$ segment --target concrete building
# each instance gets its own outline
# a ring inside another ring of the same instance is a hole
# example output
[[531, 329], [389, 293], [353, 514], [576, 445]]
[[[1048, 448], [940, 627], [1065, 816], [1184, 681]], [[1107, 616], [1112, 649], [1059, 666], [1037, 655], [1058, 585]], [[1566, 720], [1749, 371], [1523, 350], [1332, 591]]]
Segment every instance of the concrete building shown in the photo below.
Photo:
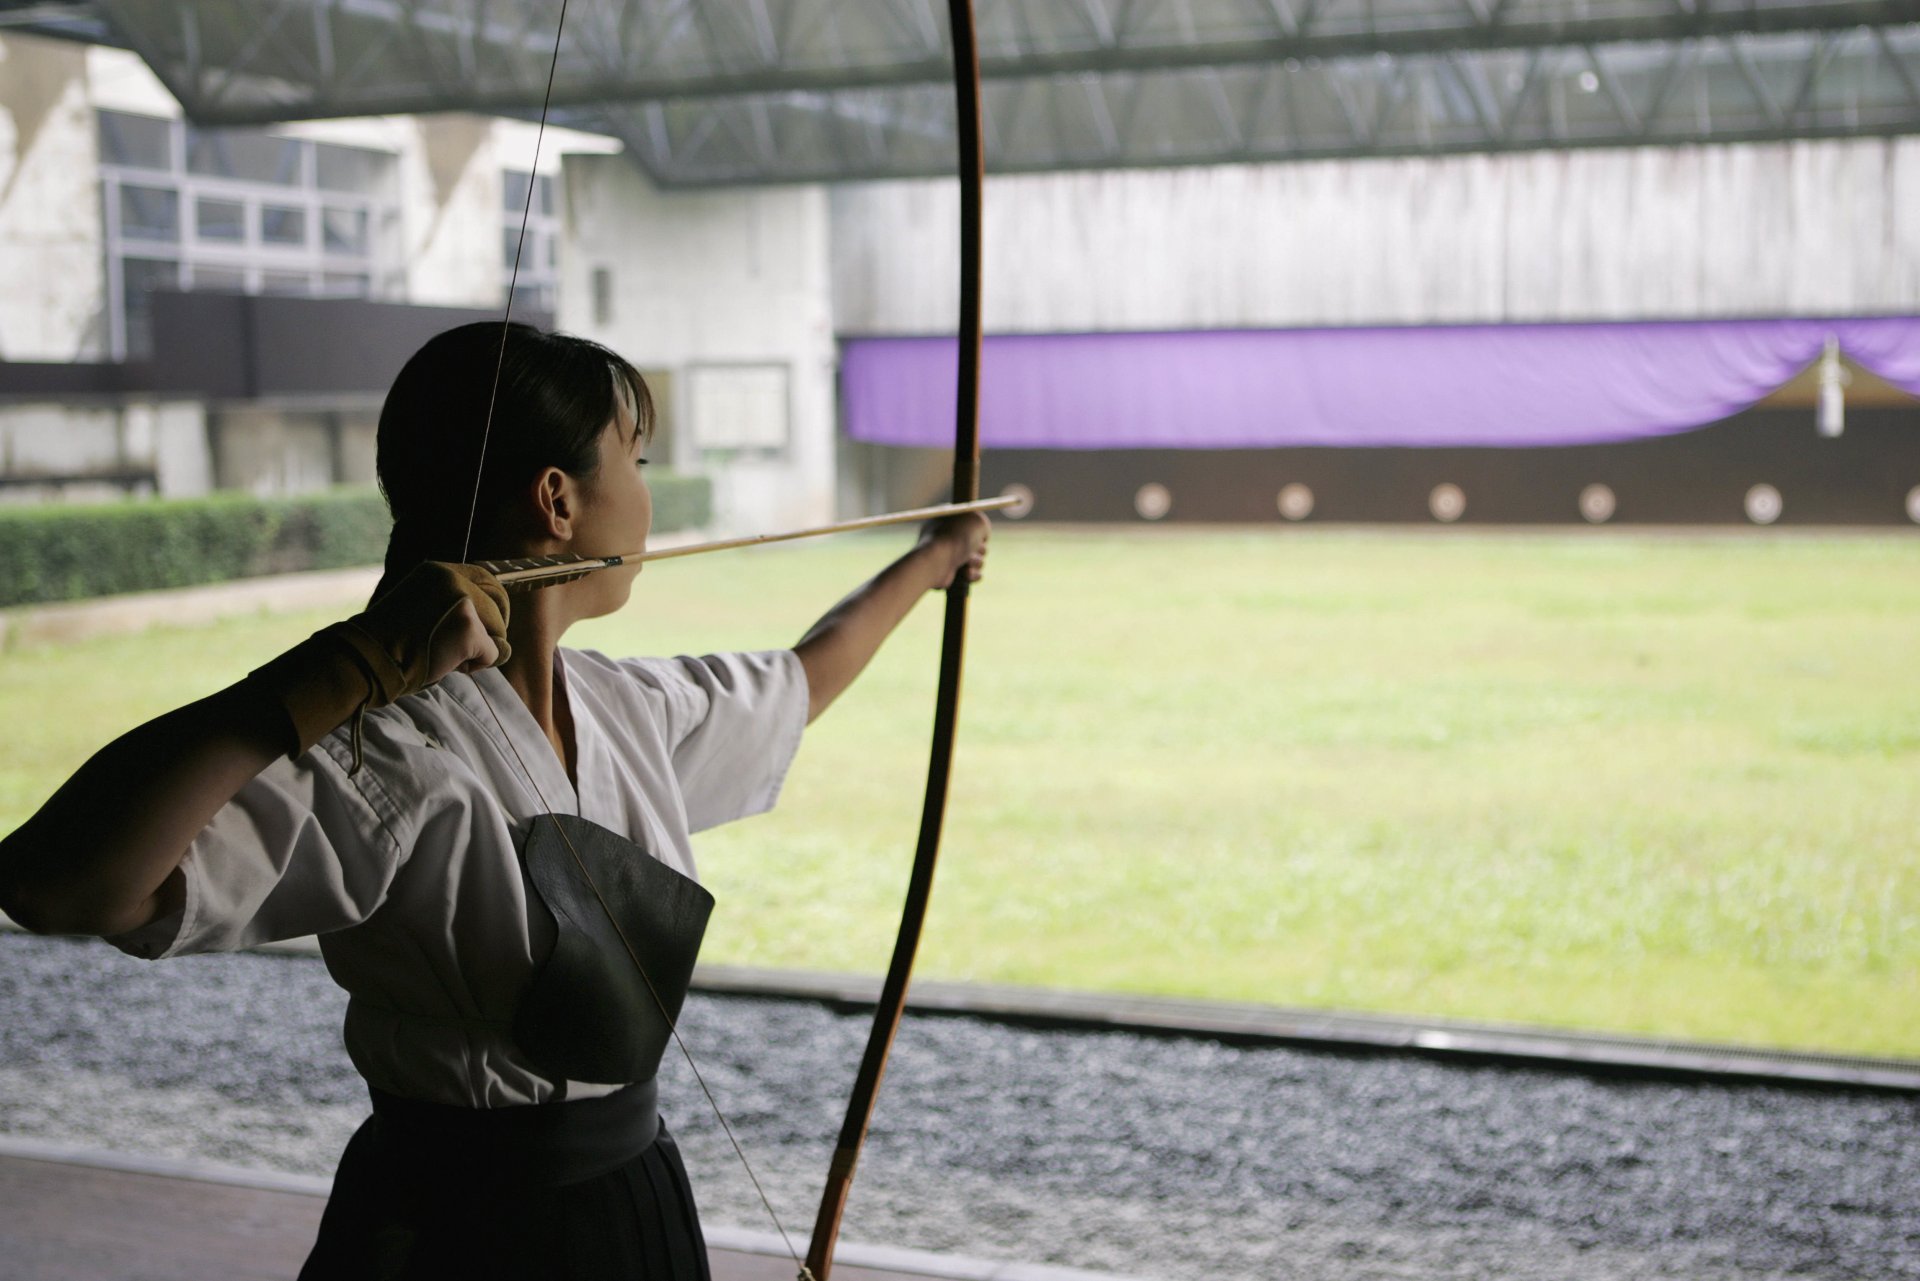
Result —
[[[533, 197], [514, 302], [521, 314], [552, 317], [559, 273], [561, 157], [571, 150], [617, 150], [619, 144], [573, 130], [549, 129], [535, 170], [533, 124], [460, 114], [305, 122], [266, 129], [200, 130], [185, 121], [179, 104], [137, 56], [124, 50], [18, 35], [0, 37], [0, 313], [0, 500], [82, 499], [145, 493], [186, 497], [217, 487], [273, 494], [372, 480], [372, 432], [385, 379], [346, 372], [318, 385], [244, 377], [212, 386], [181, 376], [180, 361], [259, 338], [251, 307], [322, 298], [373, 307], [374, 311], [278, 310], [322, 327], [373, 313], [394, 325], [394, 308], [423, 310], [400, 330], [500, 314], [529, 194]], [[180, 305], [178, 295], [247, 301], [203, 333], [165, 330], [208, 322], [208, 313]]]

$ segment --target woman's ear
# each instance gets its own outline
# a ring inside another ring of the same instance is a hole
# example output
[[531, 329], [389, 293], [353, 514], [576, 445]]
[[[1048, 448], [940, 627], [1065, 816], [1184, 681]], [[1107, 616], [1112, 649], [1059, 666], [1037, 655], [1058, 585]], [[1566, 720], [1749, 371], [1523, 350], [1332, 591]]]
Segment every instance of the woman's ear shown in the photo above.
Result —
[[532, 487], [533, 510], [539, 533], [546, 537], [563, 541], [571, 540], [573, 520], [577, 519], [579, 497], [574, 479], [559, 467], [546, 467], [536, 478]]

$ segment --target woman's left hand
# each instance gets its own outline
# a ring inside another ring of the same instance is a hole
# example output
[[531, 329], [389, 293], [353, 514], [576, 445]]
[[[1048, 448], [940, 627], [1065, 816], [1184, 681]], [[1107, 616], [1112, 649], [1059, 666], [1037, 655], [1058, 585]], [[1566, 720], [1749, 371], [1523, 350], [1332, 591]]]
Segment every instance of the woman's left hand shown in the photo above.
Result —
[[951, 586], [961, 572], [969, 583], [982, 580], [992, 522], [981, 512], [967, 512], [929, 522], [922, 528], [918, 548], [930, 549], [934, 559], [936, 577], [934, 587], [943, 588]]

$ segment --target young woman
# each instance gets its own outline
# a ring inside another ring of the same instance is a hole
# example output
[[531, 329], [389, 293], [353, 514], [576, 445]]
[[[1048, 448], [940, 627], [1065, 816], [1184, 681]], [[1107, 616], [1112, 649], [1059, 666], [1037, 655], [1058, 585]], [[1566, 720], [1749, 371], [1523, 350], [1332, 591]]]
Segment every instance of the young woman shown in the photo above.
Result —
[[[344, 1041], [374, 1100], [374, 1114], [349, 1143], [305, 1277], [706, 1277], [706, 1256], [682, 1164], [655, 1111], [651, 1077], [665, 1032], [628, 1029], [676, 1012], [708, 901], [692, 882], [690, 833], [771, 807], [805, 726], [841, 694], [922, 594], [982, 572], [988, 522], [974, 514], [926, 528], [915, 547], [835, 606], [790, 650], [671, 659], [619, 659], [560, 647], [569, 625], [625, 605], [638, 564], [511, 598], [470, 560], [641, 551], [652, 515], [643, 469], [654, 416], [646, 384], [629, 362], [591, 341], [486, 322], [435, 337], [402, 370], [381, 413], [377, 469], [395, 519], [383, 580], [367, 610], [320, 632], [229, 688], [142, 725], [101, 750], [0, 847], [0, 909], [35, 931], [100, 934], [133, 955], [158, 958], [317, 934], [331, 974], [350, 994]], [[596, 868], [590, 903], [571, 867]]]

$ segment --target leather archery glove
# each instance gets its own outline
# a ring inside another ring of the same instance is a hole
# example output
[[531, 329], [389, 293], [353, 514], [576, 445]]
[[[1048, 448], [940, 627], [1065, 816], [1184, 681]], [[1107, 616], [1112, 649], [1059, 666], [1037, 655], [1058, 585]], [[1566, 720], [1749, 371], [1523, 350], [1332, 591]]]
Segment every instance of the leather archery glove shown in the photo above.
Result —
[[353, 771], [361, 765], [361, 718], [367, 710], [382, 708], [433, 683], [438, 676], [432, 669], [434, 638], [468, 603], [499, 650], [495, 667], [511, 657], [505, 630], [509, 613], [507, 593], [490, 572], [472, 565], [430, 561], [418, 565], [396, 587], [359, 614], [325, 628], [249, 675], [248, 682], [285, 711], [289, 727], [288, 756], [296, 758], [348, 719], [352, 722]]

